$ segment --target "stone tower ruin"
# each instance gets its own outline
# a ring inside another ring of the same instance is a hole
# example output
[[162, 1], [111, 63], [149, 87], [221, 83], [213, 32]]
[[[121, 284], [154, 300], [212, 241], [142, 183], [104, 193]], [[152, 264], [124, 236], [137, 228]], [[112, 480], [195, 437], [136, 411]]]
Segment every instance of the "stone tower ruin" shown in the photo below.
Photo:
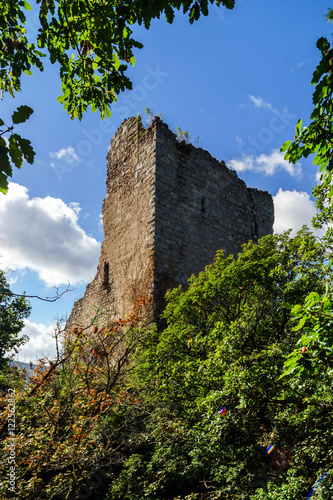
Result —
[[174, 133], [160, 119], [155, 118], [148, 129], [144, 129], [137, 118], [129, 118], [122, 123], [111, 141], [111, 148], [107, 156], [107, 191], [103, 206], [104, 239], [96, 275], [92, 282], [87, 286], [84, 297], [76, 302], [67, 323], [67, 329], [77, 326], [86, 327], [98, 313], [98, 322], [102, 327], [130, 313], [139, 296], [151, 299], [151, 310], [152, 320], [156, 320], [163, 309], [165, 292], [170, 288], [186, 284], [191, 274], [197, 274], [213, 261], [217, 250], [224, 249], [227, 254], [237, 254], [244, 243], [272, 233], [274, 214], [272, 198], [269, 193], [247, 187], [234, 171], [227, 168], [224, 162], [213, 158], [208, 152], [184, 142], [179, 143]]

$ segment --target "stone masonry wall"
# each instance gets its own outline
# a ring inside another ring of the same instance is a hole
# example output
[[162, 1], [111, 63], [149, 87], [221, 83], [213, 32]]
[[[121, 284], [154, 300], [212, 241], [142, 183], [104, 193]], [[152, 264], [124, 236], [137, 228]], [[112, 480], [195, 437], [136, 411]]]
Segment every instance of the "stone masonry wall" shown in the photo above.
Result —
[[213, 158], [208, 152], [183, 143], [179, 145], [174, 134], [168, 129], [167, 125], [159, 121], [156, 125], [156, 191], [155, 214], [155, 301], [163, 307], [163, 298], [167, 289], [186, 283], [191, 274], [198, 274], [207, 264], [212, 263], [217, 250], [224, 249], [227, 254], [237, 255], [243, 244], [251, 239], [255, 241], [262, 236], [272, 233], [274, 214], [272, 198], [268, 193], [247, 187], [243, 181], [239, 179], [235, 171], [228, 169], [224, 163]]
[[167, 289], [181, 284], [185, 285], [191, 274], [197, 274], [208, 264], [213, 262], [216, 251], [222, 248], [229, 254], [237, 254], [241, 249], [241, 245], [251, 239], [255, 241], [262, 236], [272, 233], [274, 214], [272, 198], [268, 193], [247, 187], [234, 171], [228, 169], [224, 163], [213, 158], [208, 152], [183, 143], [178, 143], [175, 135], [161, 120], [155, 119], [149, 129], [144, 130], [135, 117], [124, 121], [113, 138], [107, 158], [107, 193], [103, 205], [103, 221], [105, 238], [101, 250], [101, 255], [95, 278], [87, 287], [85, 296], [75, 304], [67, 324], [68, 329], [76, 325], [85, 326], [98, 314], [97, 323], [104, 325], [129, 313], [139, 296], [151, 297], [156, 320], [164, 305], [164, 295]]
[[88, 326], [97, 312], [98, 316], [94, 324], [107, 325], [115, 319], [124, 318], [131, 310], [139, 296], [152, 297], [153, 284], [154, 222], [155, 147], [155, 130], [153, 126], [145, 132], [136, 118], [130, 118], [122, 123], [111, 142], [111, 148], [107, 156], [107, 191], [102, 210], [103, 216], [104, 239], [101, 249], [101, 254], [95, 278], [87, 287], [84, 297], [76, 302], [65, 327], [69, 329], [74, 326]]

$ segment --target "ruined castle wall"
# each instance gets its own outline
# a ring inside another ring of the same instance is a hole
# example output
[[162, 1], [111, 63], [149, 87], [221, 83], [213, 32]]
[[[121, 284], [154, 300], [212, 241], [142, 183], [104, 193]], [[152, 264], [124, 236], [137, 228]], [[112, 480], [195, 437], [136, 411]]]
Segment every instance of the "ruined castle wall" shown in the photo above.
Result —
[[103, 225], [105, 237], [101, 249], [101, 254], [95, 278], [87, 287], [85, 296], [76, 303], [67, 324], [67, 329], [77, 325], [84, 326], [90, 323], [96, 312], [98, 316], [94, 323], [105, 325], [130, 313], [138, 296], [151, 297], [153, 289], [154, 218], [155, 153], [155, 131], [153, 127], [145, 131], [136, 118], [131, 118], [122, 124], [113, 138], [107, 157], [107, 191], [103, 206]]
[[156, 221], [155, 236], [156, 240], [155, 251], [155, 293], [157, 304], [161, 302], [167, 289], [186, 283], [191, 274], [198, 274], [207, 264], [212, 263], [217, 250], [224, 249], [226, 253], [236, 255], [241, 249], [241, 245], [251, 239], [255, 241], [260, 237], [272, 233], [274, 214], [272, 198], [267, 192], [247, 188], [244, 182], [238, 178], [236, 172], [228, 169], [224, 163], [213, 158], [208, 152], [189, 145], [178, 143], [175, 136], [163, 122], [157, 122], [156, 143], [156, 200], [155, 217]]
[[76, 325], [87, 326], [97, 313], [96, 323], [104, 326], [116, 319], [123, 318], [130, 313], [139, 296], [152, 299], [156, 319], [163, 309], [165, 290], [181, 284], [186, 285], [189, 277], [200, 272], [208, 264], [213, 262], [217, 249], [224, 249], [226, 253], [236, 255], [241, 249], [241, 245], [251, 239], [255, 241], [260, 237], [272, 232], [274, 214], [272, 198], [268, 193], [247, 187], [234, 171], [228, 169], [224, 163], [213, 158], [207, 151], [177, 142], [176, 137], [161, 120], [155, 119], [148, 129], [144, 130], [135, 117], [124, 121], [113, 138], [107, 158], [107, 193], [103, 205], [103, 224], [105, 237], [101, 249], [101, 255], [95, 278], [87, 287], [85, 296], [76, 303], [67, 324], [67, 329]]

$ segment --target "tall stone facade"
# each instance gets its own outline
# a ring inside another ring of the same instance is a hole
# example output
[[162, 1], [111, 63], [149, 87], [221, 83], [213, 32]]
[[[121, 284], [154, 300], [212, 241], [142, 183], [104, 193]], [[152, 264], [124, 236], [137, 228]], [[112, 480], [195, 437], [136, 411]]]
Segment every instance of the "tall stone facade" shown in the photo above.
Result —
[[96, 276], [86, 289], [85, 296], [75, 303], [67, 324], [68, 329], [75, 326], [87, 326], [97, 313], [99, 324], [104, 326], [130, 313], [139, 296], [151, 299], [151, 317], [156, 320], [164, 305], [164, 296], [167, 289], [186, 283], [191, 274], [197, 274], [208, 264], [213, 262], [216, 251], [223, 248], [228, 254], [238, 254], [243, 243], [272, 233], [274, 214], [272, 197], [266, 192], [247, 187], [234, 171], [227, 168], [225, 163], [213, 158], [208, 152], [188, 144], [178, 142], [174, 133], [160, 120], [155, 118], [150, 127], [145, 130], [136, 118], [129, 118], [122, 123], [111, 142], [111, 148], [107, 156], [107, 191], [103, 206], [103, 221], [105, 237], [101, 249], [101, 254]]

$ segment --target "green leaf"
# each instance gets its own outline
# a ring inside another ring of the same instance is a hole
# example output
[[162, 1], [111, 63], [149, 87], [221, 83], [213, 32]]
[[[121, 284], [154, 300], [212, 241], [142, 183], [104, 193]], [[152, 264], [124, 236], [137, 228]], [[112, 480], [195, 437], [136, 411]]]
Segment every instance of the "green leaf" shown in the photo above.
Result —
[[168, 23], [172, 24], [175, 16], [173, 8], [168, 4], [166, 4], [165, 9], [165, 16]]
[[[6, 194], [8, 191], [8, 182], [7, 177], [4, 173], [0, 172], [0, 192], [3, 192], [1, 193]], [[1, 151], [0, 153], [0, 160], [1, 158]]]
[[10, 136], [9, 141], [9, 154], [11, 158], [12, 161], [17, 168], [21, 168], [23, 161], [22, 153], [18, 146], [14, 134]]
[[189, 16], [189, 20], [192, 25], [194, 21], [194, 20], [198, 20], [200, 16], [200, 8], [198, 3], [196, 1], [195, 3], [192, 7]]
[[21, 137], [21, 136], [17, 134], [13, 134], [21, 150], [22, 154], [24, 158], [29, 164], [33, 164], [34, 160], [35, 152], [32, 147], [30, 141]]
[[121, 63], [115, 51], [113, 54], [113, 62], [115, 70], [118, 71], [119, 67], [120, 67]]
[[12, 118], [13, 124], [17, 124], [25, 122], [31, 115], [33, 113], [33, 109], [28, 106], [24, 105], [18, 107], [16, 111], [12, 114]]
[[3, 171], [6, 176], [11, 176], [12, 174], [12, 170], [9, 159], [9, 150], [7, 146], [0, 145], [0, 166], [2, 173]]
[[296, 137], [298, 137], [301, 131], [302, 121], [302, 119], [299, 119], [296, 125]]
[[280, 152], [282, 152], [286, 151], [289, 147], [291, 143], [291, 140], [286, 141], [282, 146], [281, 145]]
[[201, 0], [200, 3], [201, 10], [204, 16], [208, 16], [209, 11], [208, 10], [208, 4], [207, 0]]
[[330, 47], [330, 45], [326, 38], [322, 37], [320, 38], [319, 38], [316, 44], [317, 48], [323, 52], [324, 51], [328, 50]]

